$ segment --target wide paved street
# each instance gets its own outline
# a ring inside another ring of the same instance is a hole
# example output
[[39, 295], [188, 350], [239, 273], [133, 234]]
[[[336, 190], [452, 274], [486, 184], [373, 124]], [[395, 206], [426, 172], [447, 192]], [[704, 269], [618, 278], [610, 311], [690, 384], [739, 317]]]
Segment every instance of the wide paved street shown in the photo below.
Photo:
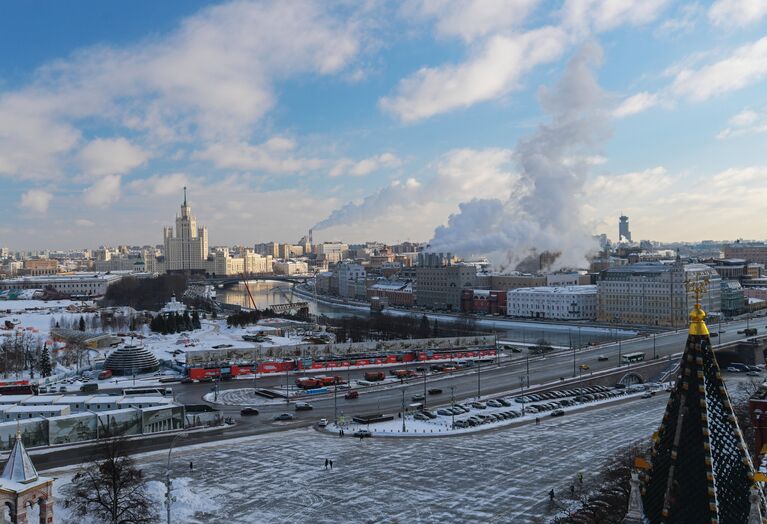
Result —
[[[398, 439], [376, 438], [365, 440], [325, 436], [307, 428], [281, 433], [181, 448], [173, 452], [173, 483], [178, 487], [176, 507], [179, 522], [221, 523], [386, 522], [543, 522], [557, 510], [548, 502], [547, 491], [552, 488], [563, 497], [579, 471], [584, 473], [587, 488], [606, 456], [639, 438], [648, 438], [660, 422], [667, 395], [553, 419], [545, 417], [540, 427], [533, 425], [447, 439]], [[149, 479], [162, 480], [167, 453], [153, 453], [138, 459]], [[324, 470], [325, 457], [334, 460], [334, 471]], [[161, 485], [153, 483], [154, 491], [161, 493]], [[66, 477], [72, 469], [56, 471]], [[194, 472], [189, 471], [189, 461], [194, 461]]]

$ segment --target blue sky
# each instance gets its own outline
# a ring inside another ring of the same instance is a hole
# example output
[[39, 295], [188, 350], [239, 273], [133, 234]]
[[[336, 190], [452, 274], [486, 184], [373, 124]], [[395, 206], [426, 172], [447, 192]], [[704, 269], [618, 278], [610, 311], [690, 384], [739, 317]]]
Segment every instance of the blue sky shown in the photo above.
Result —
[[535, 235], [551, 237], [605, 232], [614, 239], [618, 212], [629, 214], [635, 237], [659, 240], [763, 238], [761, 218], [767, 210], [767, 89], [767, 0], [688, 2], [669, 0], [473, 0], [234, 2], [83, 1], [51, 2], [8, 1], [0, 7], [0, 202], [0, 245], [15, 248], [67, 248], [160, 243], [162, 226], [172, 223], [185, 184], [197, 218], [209, 227], [212, 245], [298, 240], [315, 223], [315, 239], [430, 240], [437, 226], [462, 223], [459, 206], [477, 199], [497, 199], [504, 218], [482, 230], [494, 241], [509, 242], [508, 223], [540, 220], [530, 202], [546, 207], [538, 192], [545, 177], [520, 165], [521, 145], [555, 125], [558, 113], [541, 106], [541, 94], [559, 85], [570, 62], [585, 48], [590, 49], [589, 68], [602, 90], [598, 106], [588, 109], [606, 122], [597, 139], [567, 143], [554, 162], [567, 166], [545, 191], [567, 191], [575, 205], [560, 210], [560, 223], [538, 224]]

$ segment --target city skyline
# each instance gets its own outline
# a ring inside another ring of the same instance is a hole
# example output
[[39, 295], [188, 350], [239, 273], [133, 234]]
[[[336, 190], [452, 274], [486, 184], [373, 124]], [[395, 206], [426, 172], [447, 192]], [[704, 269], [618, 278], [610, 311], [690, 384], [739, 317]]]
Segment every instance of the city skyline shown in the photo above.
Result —
[[759, 154], [767, 119], [767, 96], [763, 89], [767, 59], [763, 3], [725, 0], [696, 4], [659, 0], [613, 4], [597, 0], [546, 2], [520, 0], [513, 5], [488, 2], [416, 2], [355, 4], [240, 2], [133, 3], [129, 14], [122, 5], [84, 2], [74, 7], [48, 2], [34, 6], [19, 2], [6, 4], [0, 26], [0, 44], [10, 51], [0, 58], [0, 202], [7, 215], [0, 227], [0, 245], [16, 249], [71, 248], [109, 244], [158, 244], [186, 185], [197, 214], [222, 246], [272, 240], [292, 242], [351, 202], [361, 211], [332, 227], [315, 230], [315, 240], [427, 241], [473, 199], [497, 198], [507, 210], [540, 179], [525, 175], [521, 148], [563, 116], [545, 95], [562, 83], [572, 62], [587, 53], [590, 73], [603, 97], [598, 109], [607, 121], [596, 137], [574, 148], [581, 156], [553, 158], [567, 176], [578, 166], [579, 183], [568, 187], [581, 234], [614, 233], [619, 213], [629, 215], [634, 239], [673, 240], [763, 238], [756, 217], [767, 210], [767, 165]]

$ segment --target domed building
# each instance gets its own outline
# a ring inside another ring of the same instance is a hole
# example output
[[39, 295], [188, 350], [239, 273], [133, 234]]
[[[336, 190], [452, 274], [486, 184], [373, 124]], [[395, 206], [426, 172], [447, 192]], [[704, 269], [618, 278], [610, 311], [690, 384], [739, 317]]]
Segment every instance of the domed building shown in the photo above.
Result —
[[131, 345], [127, 345], [117, 349], [110, 354], [105, 361], [104, 368], [111, 371], [115, 375], [127, 375], [138, 374], [156, 371], [159, 369], [159, 363], [156, 357], [148, 350], [143, 346]]

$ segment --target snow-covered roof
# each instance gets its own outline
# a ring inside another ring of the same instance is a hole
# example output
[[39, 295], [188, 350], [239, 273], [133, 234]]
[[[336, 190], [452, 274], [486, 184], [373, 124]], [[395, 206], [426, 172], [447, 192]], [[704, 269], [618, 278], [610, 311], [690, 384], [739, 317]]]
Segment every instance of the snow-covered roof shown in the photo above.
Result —
[[597, 294], [597, 285], [578, 285], [576, 286], [572, 286], [552, 287], [548, 286], [525, 288], [520, 288], [508, 291], [510, 295], [517, 294], [549, 294], [553, 295], [570, 294]]

